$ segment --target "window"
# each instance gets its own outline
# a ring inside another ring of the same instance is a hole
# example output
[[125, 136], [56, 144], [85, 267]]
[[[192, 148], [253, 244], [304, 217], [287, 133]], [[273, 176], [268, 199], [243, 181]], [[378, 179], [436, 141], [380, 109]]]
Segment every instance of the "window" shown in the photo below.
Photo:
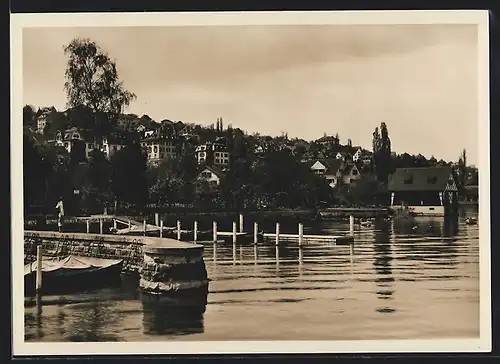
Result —
[[358, 176], [358, 171], [355, 169], [352, 170], [352, 175], [356, 176], [357, 174]]
[[412, 184], [413, 182], [413, 177], [411, 176], [404, 179], [404, 184]]
[[115, 144], [113, 147], [113, 151], [117, 151], [118, 149], [118, 148]]
[[93, 144], [92, 143], [88, 143], [87, 146], [88, 149], [93, 149]]
[[211, 177], [211, 173], [206, 171], [204, 172], [202, 172], [202, 177], [205, 178], [209, 178]]
[[430, 184], [436, 184], [437, 182], [437, 177], [435, 176], [431, 177], [428, 177], [427, 182]]
[[160, 159], [163, 159], [164, 158], [164, 154], [162, 153], [160, 153]]
[[156, 144], [154, 147], [154, 153], [156, 154], [158, 151], [158, 147]]

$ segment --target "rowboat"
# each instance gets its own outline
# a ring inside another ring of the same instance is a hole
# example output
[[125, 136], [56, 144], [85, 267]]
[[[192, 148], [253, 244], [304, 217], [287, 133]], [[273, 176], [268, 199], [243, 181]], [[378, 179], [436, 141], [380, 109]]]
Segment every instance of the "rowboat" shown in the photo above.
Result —
[[466, 217], [465, 223], [468, 225], [472, 225], [477, 224], [477, 218], [473, 217], [468, 217], [467, 219]]
[[[50, 294], [73, 293], [110, 286], [115, 286], [121, 283], [121, 273], [123, 266], [123, 260], [107, 259], [70, 255], [63, 258], [42, 258], [42, 294]], [[24, 279], [25, 291], [25, 295], [30, 296], [35, 293], [37, 261], [25, 265]]]

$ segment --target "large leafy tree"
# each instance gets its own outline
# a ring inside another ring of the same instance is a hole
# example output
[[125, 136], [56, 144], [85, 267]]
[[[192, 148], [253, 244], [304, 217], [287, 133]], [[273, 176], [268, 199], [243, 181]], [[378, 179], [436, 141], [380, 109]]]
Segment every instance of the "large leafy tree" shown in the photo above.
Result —
[[126, 89], [120, 80], [116, 64], [93, 40], [81, 38], [76, 38], [64, 47], [64, 53], [69, 57], [65, 74], [66, 78], [65, 86], [68, 107], [84, 106], [90, 108], [93, 114], [92, 126], [98, 135], [107, 135], [112, 124], [122, 112], [124, 107], [128, 106], [137, 96]]

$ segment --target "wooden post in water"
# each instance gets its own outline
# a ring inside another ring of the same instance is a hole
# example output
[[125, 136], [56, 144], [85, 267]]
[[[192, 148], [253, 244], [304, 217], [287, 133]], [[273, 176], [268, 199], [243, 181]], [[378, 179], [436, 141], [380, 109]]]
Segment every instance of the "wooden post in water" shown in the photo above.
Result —
[[130, 233], [131, 229], [131, 222], [129, 218], [128, 223], [128, 230]]
[[197, 242], [198, 238], [198, 222], [196, 221], [194, 221], [194, 235], [193, 237], [195, 242]]
[[161, 239], [163, 235], [163, 231], [164, 223], [162, 219], [160, 222], [160, 237]]
[[117, 220], [115, 219], [113, 219], [113, 227], [116, 232], [117, 229]]
[[90, 222], [87, 218], [86, 223], [86, 232], [89, 233], [90, 233]]
[[155, 226], [159, 226], [160, 222], [159, 221], [159, 214], [157, 211], [155, 214]]
[[42, 267], [43, 269], [42, 260], [42, 245], [40, 244], [38, 245], [37, 246], [37, 260], [36, 281], [36, 294], [37, 296], [41, 294], [42, 284]]
[[146, 219], [144, 219], [143, 222], [143, 235], [146, 236], [146, 232], [147, 228]]
[[258, 244], [258, 223], [256, 222], [254, 222], [254, 244]]
[[177, 220], [177, 240], [181, 241], [181, 221], [179, 220]]
[[278, 245], [279, 245], [279, 241], [280, 225], [278, 221], [276, 224], [276, 237], [275, 244]]
[[103, 221], [101, 217], [99, 220], [99, 230], [100, 234], [103, 234]]
[[304, 224], [300, 223], [299, 224], [298, 230], [299, 228], [298, 237], [298, 242], [299, 246], [302, 246], [303, 242], [303, 225]]
[[352, 215], [350, 215], [350, 235], [354, 235], [354, 216]]
[[217, 223], [215, 220], [213, 223], [213, 240], [215, 244], [217, 241]]
[[236, 222], [233, 222], [233, 235], [232, 233], [233, 239], [233, 243], [236, 243], [237, 239], [237, 226]]
[[243, 233], [244, 229], [244, 217], [242, 213], [240, 213], [239, 216], [239, 232], [242, 233]]

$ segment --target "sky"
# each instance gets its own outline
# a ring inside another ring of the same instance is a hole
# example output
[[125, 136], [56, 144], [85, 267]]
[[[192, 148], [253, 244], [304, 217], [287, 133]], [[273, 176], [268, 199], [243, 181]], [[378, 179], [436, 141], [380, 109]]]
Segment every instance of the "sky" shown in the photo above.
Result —
[[300, 25], [256, 26], [213, 26], [65, 28], [24, 28], [23, 33], [23, 103], [37, 107], [54, 106], [59, 110], [65, 110], [64, 74], [67, 60], [62, 48], [75, 37], [91, 38], [114, 59], [125, 87], [138, 97], [125, 111], [139, 115], [147, 114], [155, 120], [170, 119], [209, 125], [221, 116], [225, 123], [249, 132], [278, 136], [287, 131], [289, 137], [297, 137], [309, 140], [338, 133], [342, 144], [350, 138], [354, 144], [371, 150], [373, 130], [383, 122], [387, 124], [393, 152], [419, 154], [457, 162], [462, 150], [466, 148], [469, 164], [478, 164], [478, 122], [477, 29], [476, 25]]

